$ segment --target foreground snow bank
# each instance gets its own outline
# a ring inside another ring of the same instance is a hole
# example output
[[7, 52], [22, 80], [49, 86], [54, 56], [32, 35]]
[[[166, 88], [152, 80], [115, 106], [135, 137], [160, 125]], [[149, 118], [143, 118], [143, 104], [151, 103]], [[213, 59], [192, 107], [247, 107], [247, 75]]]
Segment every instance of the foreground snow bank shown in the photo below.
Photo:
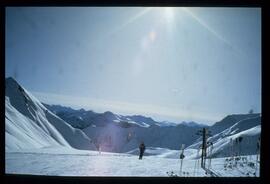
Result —
[[[174, 159], [158, 157], [157, 155], [153, 156], [146, 156], [141, 160], [139, 160], [137, 155], [103, 152], [100, 154], [95, 151], [91, 151], [62, 148], [56, 147], [58, 148], [51, 148], [11, 151], [6, 152], [5, 165], [5, 172], [13, 174], [53, 175], [54, 176], [149, 176], [161, 176], [168, 177], [167, 173], [172, 171], [177, 174], [179, 174], [180, 163], [180, 159]], [[228, 168], [224, 169], [225, 158], [212, 159], [212, 169], [220, 176], [247, 176], [246, 173], [254, 173], [254, 167], [244, 166], [240, 166], [230, 169]], [[184, 176], [200, 177], [209, 176], [199, 167], [198, 160], [193, 160], [186, 158], [183, 163], [183, 171], [187, 174]], [[249, 156], [249, 162], [255, 163], [256, 156]], [[257, 175], [259, 171], [259, 165], [258, 163]]]

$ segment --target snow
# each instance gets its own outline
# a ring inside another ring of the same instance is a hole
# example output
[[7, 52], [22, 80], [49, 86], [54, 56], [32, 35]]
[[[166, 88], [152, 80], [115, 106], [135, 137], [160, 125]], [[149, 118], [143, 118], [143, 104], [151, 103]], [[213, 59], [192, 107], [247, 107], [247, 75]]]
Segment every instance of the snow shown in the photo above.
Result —
[[216, 123], [212, 126], [210, 127], [210, 131], [214, 134], [220, 133], [221, 132], [226, 129], [227, 129], [237, 123], [243, 126], [238, 126], [242, 129], [238, 131], [240, 131], [250, 128], [259, 124], [260, 124], [261, 114], [259, 113], [253, 114], [239, 114], [229, 115], [220, 121]]
[[141, 122], [141, 126], [144, 127], [146, 127], [147, 128], [151, 126], [143, 122]]
[[[93, 140], [97, 140], [101, 142], [106, 142], [106, 136], [111, 138], [111, 148], [107, 147], [105, 151], [120, 152], [122, 153], [136, 149], [142, 140], [148, 147], [161, 147], [171, 149], [178, 149], [181, 144], [191, 145], [198, 137], [196, 134], [197, 129], [190, 127], [183, 126], [173, 127], [164, 127], [152, 126], [148, 128], [143, 127], [133, 126], [127, 128], [123, 128], [114, 124], [108, 124], [102, 127], [98, 125], [96, 128], [90, 127], [83, 129], [84, 133], [88, 136]], [[129, 138], [129, 133], [131, 135]]]
[[[98, 116], [96, 120], [100, 122], [103, 126], [93, 124], [82, 130], [78, 129], [72, 127], [63, 120], [51, 112], [30, 93], [22, 87], [12, 78], [7, 78], [6, 82], [5, 105], [5, 163], [6, 173], [48, 175], [75, 176], [167, 176], [167, 172], [173, 172], [179, 175], [180, 158], [180, 145], [184, 144], [188, 147], [184, 150], [185, 157], [182, 170], [190, 176], [209, 176], [199, 165], [201, 150], [197, 150], [202, 140], [195, 135], [198, 129], [182, 125], [172, 126], [150, 126], [154, 121], [150, 118], [144, 117], [139, 115], [127, 117], [119, 115], [115, 115], [108, 111], [104, 113], [104, 116]], [[213, 142], [212, 166], [211, 170], [219, 176], [252, 176], [255, 171], [259, 175], [260, 164], [256, 162], [256, 149], [257, 141], [261, 133], [261, 115], [231, 115], [214, 125], [216, 133], [207, 140]], [[248, 162], [238, 160], [238, 164], [231, 168], [229, 166], [233, 165], [237, 162], [229, 161], [226, 157], [230, 155], [231, 141], [235, 140], [240, 137], [242, 137], [241, 145], [236, 145], [235, 150], [242, 155], [246, 155]], [[141, 141], [145, 142], [146, 148], [143, 160], [138, 160], [138, 155], [139, 151], [138, 146]], [[129, 118], [129, 123], [140, 125], [138, 126], [118, 126], [117, 121], [125, 121]], [[99, 142], [102, 153], [96, 152], [95, 141]], [[80, 114], [85, 113], [82, 109], [78, 118], [85, 119]], [[107, 123], [114, 120], [117, 123]], [[256, 169], [254, 165], [259, 165]], [[70, 111], [73, 109], [66, 108]], [[63, 108], [59, 106], [58, 109]]]
[[[241, 144], [244, 149], [241, 150], [241, 154], [247, 155], [254, 154], [256, 153], [256, 149], [257, 141], [260, 136], [261, 133], [260, 116], [255, 115], [257, 116], [252, 117], [244, 118], [241, 120], [237, 121], [236, 123], [220, 132], [208, 138], [208, 142], [209, 141], [213, 143], [213, 155], [211, 156], [218, 157], [223, 157], [228, 156], [232, 153], [230, 151], [231, 149], [231, 141], [235, 141], [236, 138], [240, 137], [244, 138]], [[201, 139], [198, 139], [195, 143], [187, 147], [190, 149], [190, 148], [197, 149], [201, 144]], [[239, 151], [239, 148], [233, 148], [237, 151]], [[244, 117], [246, 116], [240, 115]]]
[[183, 125], [194, 127], [209, 127], [207, 125], [198, 123], [192, 121], [190, 122], [186, 122], [184, 121], [180, 123]]
[[50, 111], [45, 108], [40, 102], [25, 89], [18, 84], [13, 78], [6, 79], [5, 114], [5, 135], [6, 137], [5, 142], [5, 146], [6, 150], [15, 149], [36, 148], [40, 148], [50, 146], [59, 146], [72, 147], [82, 149], [88, 149], [95, 150], [95, 146], [91, 142], [88, 136], [85, 135], [81, 130], [73, 128], [57, 116]]
[[147, 128], [151, 126], [143, 122], [139, 122], [133, 121], [128, 118], [126, 119], [129, 119], [128, 123], [135, 124], [141, 127], [146, 127]]
[[69, 147], [69, 145], [60, 133], [51, 125], [47, 121], [43, 121], [42, 124], [37, 124], [31, 119], [23, 115], [14, 108], [10, 103], [8, 97], [6, 97], [6, 106], [5, 110], [6, 110], [5, 114], [6, 128], [5, 126], [6, 132], [6, 149], [15, 149], [34, 148], [38, 148], [45, 147], [50, 145], [54, 146], [56, 145]]
[[214, 145], [213, 154], [215, 155], [228, 156], [230, 148], [230, 141], [233, 140], [233, 142], [236, 138], [240, 137], [243, 137], [243, 140], [241, 144], [243, 144], [245, 148], [246, 149], [242, 150], [242, 155], [243, 153], [248, 154], [257, 152], [256, 151], [256, 142], [261, 132], [261, 125], [259, 125], [257, 126], [244, 131], [240, 132], [236, 134], [221, 138], [215, 142], [214, 141]]
[[[173, 159], [154, 156], [144, 156], [142, 160], [139, 160], [137, 155], [112, 153], [103, 152], [100, 154], [95, 151], [87, 151], [77, 150], [70, 148], [44, 148], [46, 149], [22, 150], [15, 152], [6, 152], [6, 166], [5, 171], [8, 173], [42, 175], [65, 176], [142, 176], [155, 176], [168, 177], [167, 172], [173, 172], [179, 175], [180, 159]], [[224, 170], [224, 164], [225, 158], [220, 158], [216, 159], [212, 159], [212, 170], [219, 174], [221, 176], [247, 176], [246, 173], [254, 173], [256, 169], [249, 167], [241, 167], [240, 164], [237, 168]], [[197, 166], [195, 170], [195, 163], [198, 160], [184, 159], [183, 164], [183, 172], [190, 174], [184, 176], [199, 177], [209, 176], [211, 175], [206, 175], [204, 170]], [[250, 162], [255, 162], [256, 156], [254, 155], [249, 157]], [[155, 148], [160, 151], [160, 154], [164, 154], [163, 151], [168, 152], [168, 150], [164, 150], [161, 148]], [[259, 165], [256, 172], [259, 174]]]

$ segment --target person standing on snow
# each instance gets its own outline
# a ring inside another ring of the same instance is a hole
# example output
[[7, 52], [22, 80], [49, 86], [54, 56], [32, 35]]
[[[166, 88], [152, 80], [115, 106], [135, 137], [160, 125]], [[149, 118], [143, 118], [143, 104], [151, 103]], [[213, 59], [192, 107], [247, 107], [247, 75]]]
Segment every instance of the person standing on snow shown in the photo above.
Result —
[[99, 153], [100, 155], [101, 153], [101, 149], [100, 144], [97, 144], [96, 146]]
[[139, 159], [142, 159], [144, 151], [145, 151], [145, 147], [144, 142], [141, 142], [140, 146], [139, 147], [140, 152]]

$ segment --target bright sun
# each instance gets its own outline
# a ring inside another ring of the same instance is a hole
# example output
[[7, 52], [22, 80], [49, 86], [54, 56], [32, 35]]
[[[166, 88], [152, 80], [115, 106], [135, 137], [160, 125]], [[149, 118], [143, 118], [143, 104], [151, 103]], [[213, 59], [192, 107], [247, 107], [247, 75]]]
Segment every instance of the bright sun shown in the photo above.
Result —
[[166, 20], [169, 22], [173, 21], [174, 17], [174, 8], [170, 7], [166, 7], [164, 12]]

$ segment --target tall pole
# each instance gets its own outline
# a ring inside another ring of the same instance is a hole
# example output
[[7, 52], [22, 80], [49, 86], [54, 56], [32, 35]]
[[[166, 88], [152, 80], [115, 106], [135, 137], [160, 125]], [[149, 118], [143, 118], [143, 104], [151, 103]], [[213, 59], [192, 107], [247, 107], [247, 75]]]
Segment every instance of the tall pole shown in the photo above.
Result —
[[198, 135], [202, 136], [202, 146], [201, 150], [202, 148], [201, 159], [201, 167], [204, 168], [205, 168], [205, 162], [207, 154], [206, 152], [207, 150], [206, 151], [207, 147], [207, 136], [210, 136], [210, 133], [212, 133], [205, 128], [203, 128], [203, 129], [197, 132], [196, 135]]
[[229, 157], [233, 157], [233, 139], [231, 137], [230, 142], [230, 153]]
[[184, 156], [184, 150], [185, 144], [182, 144], [180, 158], [181, 159], [180, 166], [180, 177], [182, 174], [182, 168]]
[[212, 168], [211, 167], [211, 160], [212, 156], [213, 144], [214, 143], [210, 142], [208, 148], [209, 146], [208, 157], [208, 169]]
[[203, 133], [202, 137], [203, 135], [202, 140], [203, 138], [202, 143], [202, 148], [201, 163], [201, 167], [204, 168], [205, 167], [205, 163], [206, 151], [206, 130], [207, 132], [206, 128], [203, 128], [203, 132], [201, 133]]
[[256, 159], [255, 172], [255, 176], [256, 176], [259, 159], [260, 149], [260, 138], [259, 136], [257, 143], [257, 155]]

